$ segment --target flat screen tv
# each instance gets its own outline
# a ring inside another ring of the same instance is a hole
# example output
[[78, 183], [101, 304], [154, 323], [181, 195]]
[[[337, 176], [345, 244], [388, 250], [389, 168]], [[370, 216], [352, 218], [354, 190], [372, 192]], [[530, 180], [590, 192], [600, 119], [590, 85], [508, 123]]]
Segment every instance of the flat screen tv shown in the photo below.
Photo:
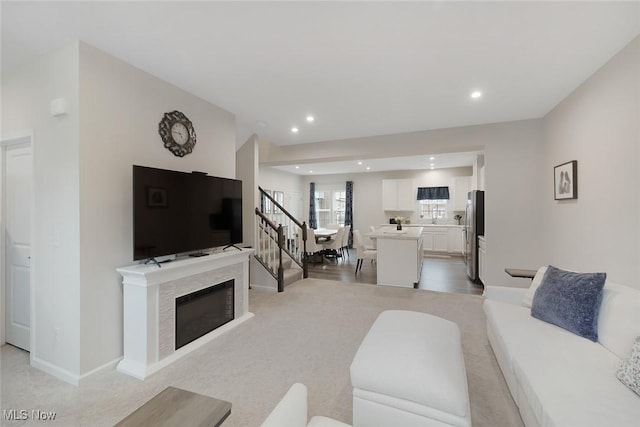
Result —
[[242, 181], [211, 176], [198, 172], [188, 173], [133, 165], [133, 230], [134, 260], [147, 259], [168, 255], [200, 251], [210, 248], [229, 245], [242, 242]]

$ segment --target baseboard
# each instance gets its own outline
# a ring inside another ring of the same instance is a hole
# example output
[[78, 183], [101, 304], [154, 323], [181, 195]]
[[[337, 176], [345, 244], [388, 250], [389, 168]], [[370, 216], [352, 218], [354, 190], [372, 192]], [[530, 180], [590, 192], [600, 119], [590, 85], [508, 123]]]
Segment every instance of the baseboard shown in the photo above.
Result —
[[80, 376], [72, 373], [66, 370], [36, 357], [32, 356], [30, 359], [31, 366], [57, 378], [63, 381], [73, 385], [78, 386], [80, 381]]
[[79, 378], [79, 386], [91, 376], [99, 372], [106, 370], [114, 370], [119, 362], [123, 359], [123, 356], [120, 356], [86, 373], [82, 374]]
[[261, 291], [276, 292], [278, 290], [270, 286], [260, 285], [255, 284], [251, 284], [251, 289], [256, 289]]

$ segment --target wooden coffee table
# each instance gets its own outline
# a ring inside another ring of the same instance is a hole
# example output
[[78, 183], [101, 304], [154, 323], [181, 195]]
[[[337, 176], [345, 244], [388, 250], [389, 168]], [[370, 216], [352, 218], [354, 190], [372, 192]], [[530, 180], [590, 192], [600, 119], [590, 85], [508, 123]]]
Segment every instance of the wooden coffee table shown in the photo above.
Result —
[[116, 425], [116, 427], [159, 427], [168, 426], [195, 427], [219, 427], [231, 412], [232, 403], [169, 386]]

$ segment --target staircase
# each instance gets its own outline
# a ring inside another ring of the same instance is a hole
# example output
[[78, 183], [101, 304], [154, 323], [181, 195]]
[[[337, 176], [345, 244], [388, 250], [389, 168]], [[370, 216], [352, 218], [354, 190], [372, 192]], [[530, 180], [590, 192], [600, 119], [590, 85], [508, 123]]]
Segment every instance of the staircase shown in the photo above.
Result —
[[295, 218], [279, 203], [268, 193], [259, 187], [261, 199], [261, 209], [256, 208], [255, 213], [257, 217], [258, 241], [256, 248], [255, 258], [269, 273], [277, 282], [278, 292], [283, 292], [286, 286], [302, 278], [308, 277], [306, 250], [307, 229], [305, 221], [301, 223]]

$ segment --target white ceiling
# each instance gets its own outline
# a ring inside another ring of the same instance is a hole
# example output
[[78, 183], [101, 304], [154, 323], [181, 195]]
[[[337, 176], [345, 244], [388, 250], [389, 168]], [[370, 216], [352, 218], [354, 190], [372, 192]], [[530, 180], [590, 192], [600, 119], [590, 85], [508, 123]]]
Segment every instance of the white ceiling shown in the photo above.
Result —
[[[239, 145], [253, 132], [277, 144], [285, 145], [542, 117], [640, 32], [640, 2], [627, 2], [193, 2], [1, 2], [2, 69], [79, 39], [88, 43], [219, 106], [236, 114]], [[478, 89], [484, 92], [482, 99], [470, 100], [470, 91]], [[314, 124], [305, 123], [307, 113], [316, 116]], [[301, 129], [297, 135], [289, 131], [294, 124]]]
[[332, 162], [316, 163], [308, 163], [293, 165], [273, 166], [275, 168], [285, 172], [301, 175], [314, 175], [360, 173], [369, 173], [385, 171], [412, 170], [424, 170], [471, 166], [480, 152], [463, 152], [461, 153], [452, 153], [432, 155], [410, 156], [353, 160]]

